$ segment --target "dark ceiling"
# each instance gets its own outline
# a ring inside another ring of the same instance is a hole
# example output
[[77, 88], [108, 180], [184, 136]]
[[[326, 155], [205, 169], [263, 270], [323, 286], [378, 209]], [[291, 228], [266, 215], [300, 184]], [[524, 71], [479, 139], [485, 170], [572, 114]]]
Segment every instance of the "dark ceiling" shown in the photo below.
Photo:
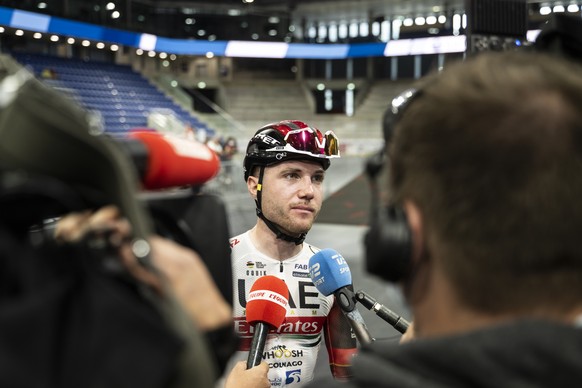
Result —
[[[195, 34], [202, 29], [206, 31], [216, 31], [220, 28], [221, 32], [211, 32], [218, 39], [247, 39], [259, 35], [260, 40], [277, 40], [288, 39], [292, 36], [287, 29], [291, 26], [298, 28], [313, 25], [334, 23], [371, 22], [377, 20], [389, 20], [397, 16], [414, 17], [418, 15], [443, 14], [464, 11], [464, 0], [255, 0], [251, 3], [245, 3], [241, 0], [128, 0], [134, 5], [134, 13], [140, 7], [148, 7], [155, 15], [157, 29], [163, 29], [167, 23], [172, 23], [175, 33]], [[268, 31], [272, 31], [274, 26], [267, 20], [273, 17], [277, 19], [277, 36], [264, 36]], [[188, 26], [182, 26], [187, 17], [196, 23]], [[173, 22], [169, 22], [169, 14], [182, 15], [182, 21], [178, 15]]]
[[[444, 15], [451, 19], [453, 14], [462, 14], [465, 10], [465, 4], [470, 1], [494, 1], [492, 0], [255, 0], [251, 3], [245, 3], [240, 0], [55, 0], [0, 0], [0, 5], [40, 12], [107, 26], [139, 32], [144, 32], [167, 37], [185, 39], [293, 41], [306, 39], [308, 28], [335, 25], [344, 25], [376, 22], [387, 20]], [[539, 4], [541, 0], [526, 0], [530, 5]], [[47, 4], [42, 10], [38, 6], [40, 2]], [[559, 0], [548, 0], [543, 3], [557, 3]], [[115, 10], [119, 14], [117, 18], [111, 17]], [[114, 11], [110, 9], [109, 3], [114, 3]], [[377, 37], [369, 36], [369, 40], [373, 41]], [[508, 2], [518, 0], [495, 0]]]

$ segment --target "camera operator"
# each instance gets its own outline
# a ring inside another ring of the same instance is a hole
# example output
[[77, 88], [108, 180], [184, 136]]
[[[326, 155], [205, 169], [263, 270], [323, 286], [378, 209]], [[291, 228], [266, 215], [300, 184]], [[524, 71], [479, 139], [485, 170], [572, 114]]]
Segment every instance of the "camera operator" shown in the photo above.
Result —
[[[582, 70], [579, 65], [540, 53], [512, 52], [495, 53], [487, 52], [453, 65], [421, 81], [415, 90], [400, 98], [394, 108], [397, 115], [393, 135], [387, 146], [390, 207], [402, 209], [405, 217], [389, 217], [385, 223], [406, 225], [410, 235], [400, 241], [411, 252], [402, 272], [389, 274], [400, 282], [414, 315], [414, 340], [395, 346], [377, 344], [364, 348], [354, 362], [354, 379], [346, 386], [359, 387], [501, 387], [542, 387], [577, 386], [582, 378], [578, 360], [582, 358], [582, 247], [578, 239], [582, 224], [582, 131]], [[394, 260], [393, 252], [383, 251], [385, 261]], [[317, 387], [333, 386], [319, 381]]]
[[[224, 336], [234, 335], [232, 328], [232, 313], [230, 305], [225, 301], [200, 257], [197, 253], [170, 240], [159, 236], [152, 236], [149, 241], [152, 250], [151, 255], [152, 263], [161, 273], [176, 298], [199, 329], [207, 333], [217, 332]], [[118, 209], [113, 206], [107, 206], [95, 212], [83, 212], [68, 214], [57, 222], [53, 235], [59, 244], [69, 244], [79, 242], [89, 235], [105, 237], [110, 246], [116, 247], [124, 267], [136, 278], [159, 292], [164, 292], [158, 276], [145, 268], [139, 263], [133, 253], [128, 238], [131, 234], [131, 227], [128, 221], [121, 216]], [[265, 362], [247, 371], [245, 362], [238, 363], [228, 377], [225, 388], [270, 386], [265, 384], [268, 367]]]
[[[153, 220], [136, 196], [140, 171], [114, 141], [103, 136], [86, 111], [74, 101], [36, 80], [33, 75], [6, 57], [0, 57], [0, 92], [4, 97], [0, 103], [0, 311], [0, 359], [2, 363], [0, 386], [42, 387], [119, 387], [166, 388], [213, 387], [237, 341], [232, 328], [232, 310], [197, 253], [173, 241], [154, 235]], [[266, 374], [266, 364], [248, 371], [237, 368], [229, 378], [229, 386], [255, 386], [259, 377]], [[40, 226], [59, 217], [54, 237]], [[197, 173], [211, 174], [210, 166], [198, 170], [187, 178], [198, 179]], [[159, 156], [165, 152], [163, 147], [157, 149]], [[161, 157], [158, 163], [171, 163]]]

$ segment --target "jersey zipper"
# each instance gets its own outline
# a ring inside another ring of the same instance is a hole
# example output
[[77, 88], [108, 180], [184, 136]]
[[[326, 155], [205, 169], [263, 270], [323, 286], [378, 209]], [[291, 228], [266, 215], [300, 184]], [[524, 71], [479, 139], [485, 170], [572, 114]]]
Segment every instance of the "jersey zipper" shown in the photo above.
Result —
[[282, 274], [283, 270], [283, 263], [284, 262], [280, 261], [280, 271]]

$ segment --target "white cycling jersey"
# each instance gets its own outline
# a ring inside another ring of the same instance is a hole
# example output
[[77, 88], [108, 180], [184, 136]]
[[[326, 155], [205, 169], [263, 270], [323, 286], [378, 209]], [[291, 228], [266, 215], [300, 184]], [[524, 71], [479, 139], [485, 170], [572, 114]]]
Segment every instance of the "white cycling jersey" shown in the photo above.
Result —
[[[309, 258], [320, 249], [304, 242], [301, 252], [293, 257], [282, 261], [271, 258], [259, 252], [252, 242], [249, 231], [231, 239], [233, 283], [234, 298], [233, 303], [235, 330], [241, 338], [241, 344], [231, 362], [247, 359], [254, 330], [246, 321], [246, 300], [251, 287], [258, 278], [267, 275], [272, 275], [284, 280], [289, 289], [289, 308], [284, 321], [280, 328], [269, 332], [262, 358], [268, 363], [270, 368], [268, 376], [272, 387], [299, 386], [313, 379], [314, 369], [322, 340], [326, 340], [333, 375], [345, 375], [346, 361], [341, 357], [351, 357], [356, 346], [348, 326], [339, 321], [336, 325], [343, 333], [344, 339], [340, 341], [327, 338], [334, 333], [329, 328], [334, 326], [333, 321], [342, 318], [342, 314], [330, 314], [334, 301], [334, 297], [320, 294], [309, 277]], [[341, 349], [333, 350], [334, 343], [339, 343]], [[337, 306], [333, 310], [340, 310]]]

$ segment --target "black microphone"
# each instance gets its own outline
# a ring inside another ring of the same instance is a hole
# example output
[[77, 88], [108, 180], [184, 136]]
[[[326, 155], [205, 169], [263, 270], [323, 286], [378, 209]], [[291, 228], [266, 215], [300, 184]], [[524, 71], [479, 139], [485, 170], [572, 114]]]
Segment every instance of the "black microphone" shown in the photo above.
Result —
[[361, 290], [358, 290], [355, 295], [356, 300], [360, 302], [365, 307], [369, 310], [373, 311], [378, 316], [391, 325], [398, 331], [403, 334], [405, 333], [410, 325], [408, 321], [383, 305], [379, 303], [373, 298], [365, 292]]
[[368, 344], [374, 341], [370, 334], [360, 313], [357, 309], [352, 284], [351, 272], [344, 258], [337, 252], [331, 249], [324, 249], [314, 254], [310, 259], [309, 264], [310, 276], [318, 291], [327, 296], [333, 294], [354, 332], [359, 342], [363, 344]]

